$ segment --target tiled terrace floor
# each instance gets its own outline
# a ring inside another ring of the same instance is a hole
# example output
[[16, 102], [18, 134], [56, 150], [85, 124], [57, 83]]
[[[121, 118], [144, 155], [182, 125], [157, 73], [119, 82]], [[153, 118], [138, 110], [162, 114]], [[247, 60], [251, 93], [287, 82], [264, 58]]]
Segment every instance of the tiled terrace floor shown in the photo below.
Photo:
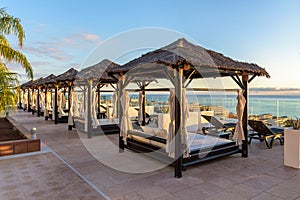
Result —
[[[77, 134], [76, 130], [68, 131], [67, 124], [54, 125], [52, 121], [45, 121], [43, 117], [37, 117], [26, 112], [21, 111], [13, 113], [12, 119], [21, 124], [27, 129], [31, 129], [34, 125], [38, 131], [38, 136], [47, 146], [51, 148], [52, 152], [38, 154], [24, 157], [4, 159], [0, 160], [0, 199], [100, 199], [104, 198], [119, 199], [228, 199], [300, 199], [300, 170], [289, 168], [283, 166], [283, 147], [277, 141], [271, 149], [267, 149], [264, 143], [254, 142], [249, 146], [249, 158], [243, 158], [238, 154], [190, 167], [183, 174], [183, 178], [179, 179], [173, 178], [173, 167], [164, 167], [154, 171], [148, 170], [155, 167], [161, 167], [161, 163], [143, 156], [139, 156], [130, 154], [125, 156], [129, 161], [120, 157], [114, 144], [117, 143], [117, 136], [113, 135], [106, 137], [111, 145], [101, 142], [105, 140], [99, 136], [87, 140], [83, 134]], [[147, 170], [151, 171], [139, 174], [123, 172], [111, 168], [105, 165], [113, 166], [124, 170], [126, 166], [132, 166], [131, 170]], [[105, 154], [98, 153], [101, 149]], [[108, 159], [111, 155], [114, 159]], [[85, 148], [86, 144], [90, 148]], [[95, 157], [90, 154], [91, 151]]]

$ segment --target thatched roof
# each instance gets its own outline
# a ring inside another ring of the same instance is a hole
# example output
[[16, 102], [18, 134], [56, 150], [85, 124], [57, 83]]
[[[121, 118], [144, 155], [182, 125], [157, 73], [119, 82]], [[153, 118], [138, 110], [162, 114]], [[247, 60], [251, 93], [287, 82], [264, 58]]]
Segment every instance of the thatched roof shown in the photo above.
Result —
[[70, 69], [63, 73], [57, 76], [55, 79], [56, 82], [64, 82], [76, 80], [75, 79], [78, 72], [76, 69], [72, 68], [70, 68]]
[[27, 82], [22, 84], [20, 87], [22, 89], [31, 88], [33, 81], [34, 80], [31, 80]]
[[33, 81], [34, 82], [30, 85], [35, 88], [41, 85], [39, 84], [43, 79], [43, 77], [42, 77], [40, 78], [39, 78]]
[[267, 71], [255, 64], [236, 61], [232, 59], [214, 51], [203, 48], [199, 46], [193, 44], [182, 38], [166, 46], [154, 51], [145, 54], [140, 57], [133, 60], [120, 67], [109, 72], [112, 73], [120, 73], [124, 74], [133, 69], [142, 66], [150, 70], [154, 64], [162, 64], [155, 66], [153, 71], [158, 71], [161, 67], [161, 65], [165, 65], [173, 67], [180, 66], [189, 65], [192, 67], [184, 72], [186, 76], [194, 69], [197, 71], [193, 74], [192, 78], [215, 77], [217, 73], [223, 76], [240, 75], [244, 72], [254, 75], [270, 77]]
[[48, 84], [54, 83], [55, 81], [56, 76], [54, 74], [50, 74], [50, 75], [44, 78], [37, 83], [40, 85], [40, 86]]
[[119, 67], [119, 65], [107, 59], [105, 59], [100, 62], [94, 65], [81, 70], [81, 71], [78, 72], [76, 77], [76, 81], [80, 81], [89, 80], [98, 81], [104, 83], [113, 83], [117, 82], [117, 81], [107, 74], [107, 71], [113, 70], [115, 68]]

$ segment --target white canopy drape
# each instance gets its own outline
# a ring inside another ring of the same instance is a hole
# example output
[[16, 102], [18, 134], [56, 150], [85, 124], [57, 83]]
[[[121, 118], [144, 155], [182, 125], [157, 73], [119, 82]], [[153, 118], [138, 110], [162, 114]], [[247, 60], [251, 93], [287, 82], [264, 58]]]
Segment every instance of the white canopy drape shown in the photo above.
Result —
[[84, 100], [85, 102], [85, 97], [84, 99], [85, 95], [85, 91], [83, 91], [78, 102], [79, 108], [79, 114], [82, 118], [84, 116], [85, 110], [85, 106], [84, 108], [85, 105]]
[[72, 126], [74, 125], [73, 120], [74, 113], [73, 111], [74, 107], [73, 98], [74, 100], [73, 95], [73, 89], [70, 94], [69, 92], [69, 96], [70, 102], [69, 100], [70, 104], [69, 106], [68, 121], [68, 125]]
[[34, 91], [31, 99], [31, 103], [32, 109], [35, 105], [36, 107], [36, 101], [37, 97], [36, 99], [36, 94]]
[[44, 111], [45, 109], [45, 94], [42, 92], [40, 95], [40, 105], [41, 111]]
[[72, 94], [73, 109], [73, 116], [79, 116], [79, 112], [78, 101], [78, 93], [73, 91]]
[[139, 105], [138, 118], [138, 122], [141, 126], [143, 119], [143, 110], [142, 109], [143, 99], [144, 95], [143, 97], [143, 93], [141, 90], [139, 93]]
[[27, 109], [28, 98], [27, 93], [26, 95], [24, 91], [23, 95], [22, 102], [23, 109], [24, 108], [26, 107]]
[[198, 128], [197, 133], [202, 133], [203, 132], [202, 129], [202, 125], [201, 122], [202, 124], [201, 118], [202, 118], [201, 114], [201, 110], [199, 110], [198, 115]]
[[110, 110], [109, 106], [110, 108], [109, 103], [109, 102], [110, 101], [106, 100], [106, 116], [109, 120], [111, 117]]
[[52, 97], [52, 120], [55, 120], [55, 110], [56, 104], [54, 94]]
[[233, 137], [234, 141], [235, 139], [238, 145], [242, 144], [242, 140], [245, 140], [244, 134], [242, 121], [243, 117], [244, 107], [245, 109], [246, 100], [242, 94], [242, 91], [238, 91], [238, 95], [237, 98], [238, 102], [236, 108], [237, 115], [238, 121], [235, 128], [235, 132]]
[[45, 110], [45, 116], [49, 117], [49, 112], [51, 109], [51, 105], [52, 101], [51, 103], [51, 97], [52, 93], [51, 92], [47, 92], [47, 94], [45, 98], [47, 98], [47, 104], [44, 106], [46, 107]]
[[189, 118], [189, 114], [188, 103], [186, 95], [186, 88], [183, 88], [182, 91], [182, 125], [182, 137], [183, 153], [183, 157], [189, 157], [189, 151], [188, 134], [186, 126], [188, 118]]
[[96, 91], [94, 88], [92, 91], [92, 124], [93, 128], [95, 128], [100, 125], [100, 124], [97, 118], [97, 104], [96, 106], [97, 98]]
[[62, 108], [63, 100], [64, 96], [62, 92], [58, 91], [58, 107], [59, 117], [64, 116], [62, 115], [66, 115]]
[[117, 118], [117, 93], [115, 92], [113, 92], [113, 113], [112, 114], [113, 118]]
[[170, 120], [168, 132], [166, 148], [166, 152], [170, 155], [169, 156], [174, 158], [175, 156], [175, 139], [174, 141], [175, 136], [174, 127], [175, 115], [174, 110], [175, 112], [175, 96], [174, 89], [171, 89], [170, 92], [170, 94], [168, 102], [170, 118]]
[[132, 126], [128, 111], [129, 107], [129, 98], [128, 93], [124, 88], [122, 91], [123, 93], [120, 100], [121, 101], [121, 105], [123, 112], [121, 122], [120, 132], [120, 136], [122, 137], [125, 144], [126, 144], [127, 140], [127, 134], [128, 130], [132, 130]]

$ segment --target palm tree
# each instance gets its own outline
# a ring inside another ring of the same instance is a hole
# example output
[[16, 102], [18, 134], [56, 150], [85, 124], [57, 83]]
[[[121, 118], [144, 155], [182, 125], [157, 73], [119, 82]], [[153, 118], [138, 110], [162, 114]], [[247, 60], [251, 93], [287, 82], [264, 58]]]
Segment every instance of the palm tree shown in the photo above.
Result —
[[25, 33], [19, 19], [7, 14], [4, 8], [1, 8], [0, 11], [0, 114], [7, 110], [7, 106], [12, 104], [12, 106], [16, 105], [17, 97], [17, 93], [16, 89], [18, 84], [17, 74], [11, 72], [8, 68], [6, 64], [14, 62], [22, 65], [26, 72], [27, 76], [31, 79], [33, 79], [33, 72], [32, 68], [25, 55], [21, 52], [12, 48], [9, 42], [6, 37], [8, 35], [15, 35], [17, 38], [19, 48], [23, 48], [23, 42], [25, 38]]

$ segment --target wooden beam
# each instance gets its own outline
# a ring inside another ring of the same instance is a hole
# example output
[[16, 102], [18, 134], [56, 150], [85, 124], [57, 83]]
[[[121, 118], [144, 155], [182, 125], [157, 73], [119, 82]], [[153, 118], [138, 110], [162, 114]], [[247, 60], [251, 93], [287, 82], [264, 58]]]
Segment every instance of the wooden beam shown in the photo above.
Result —
[[254, 75], [248, 80], [248, 84], [252, 82], [252, 81], [257, 75], [256, 74]]
[[[186, 88], [187, 91], [195, 91], [195, 92], [199, 91], [203, 91], [203, 92], [207, 91], [212, 92], [236, 92], [240, 90], [241, 89], [226, 89], [210, 88]], [[148, 92], [163, 92], [170, 91], [170, 88], [145, 88], [145, 91]], [[143, 90], [140, 89], [126, 89], [126, 91], [133, 92], [138, 92]], [[110, 91], [108, 92], [112, 92], [114, 91]], [[104, 92], [106, 91], [101, 91]]]
[[182, 85], [183, 69], [179, 67], [174, 69], [175, 79], [175, 128], [175, 177], [177, 178], [181, 178], [182, 176], [182, 162], [183, 158], [182, 151], [182, 142], [181, 138], [182, 132], [181, 126], [182, 126], [182, 99]]
[[[243, 86], [243, 83], [240, 80], [238, 76], [235, 77], [233, 75], [231, 77], [237, 84], [242, 89], [244, 90], [244, 86]], [[236, 78], [236, 77], [238, 77]], [[238, 79], [237, 79], [238, 78]]]
[[54, 105], [53, 111], [55, 112], [52, 112], [52, 115], [54, 115], [54, 118], [55, 124], [58, 124], [58, 104], [57, 106], [58, 102], [58, 85], [55, 86], [55, 89], [54, 93], [55, 91], [54, 98], [54, 103], [53, 107]]
[[86, 109], [87, 115], [87, 132], [88, 138], [92, 138], [92, 86], [93, 82], [94, 81], [90, 80], [88, 82], [88, 89], [87, 93], [88, 91], [87, 98], [87, 111]]
[[248, 75], [243, 73], [242, 78], [244, 88], [244, 92], [243, 95], [246, 100], [246, 102], [243, 114], [243, 119], [242, 121], [244, 134], [245, 140], [242, 141], [242, 157], [248, 157], [248, 139], [247, 141], [248, 135]]
[[37, 91], [37, 106], [36, 104], [37, 110], [37, 117], [40, 117], [40, 89], [38, 86]]
[[46, 86], [45, 91], [45, 111], [44, 112], [45, 120], [48, 120], [49, 114], [48, 115], [47, 104], [48, 103], [47, 96], [48, 89]]
[[100, 117], [100, 109], [101, 101], [100, 88], [97, 92], [97, 97], [98, 95], [97, 102], [97, 115], [98, 113], [97, 117], [99, 114], [99, 119]]
[[[123, 81], [121, 76], [121, 80], [119, 80], [117, 87], [117, 106], [118, 110], [117, 108], [119, 122], [119, 126], [121, 129], [121, 122], [123, 114], [123, 110], [122, 109], [120, 100], [123, 92], [122, 93], [123, 85]], [[123, 139], [120, 135], [120, 132], [119, 135], [119, 152], [124, 152], [125, 145]]]
[[143, 97], [142, 106], [142, 126], [145, 126], [146, 124], [146, 110], [145, 112], [146, 108], [146, 102], [145, 89], [145, 85], [142, 85], [142, 99]]
[[27, 94], [28, 92], [27, 96], [28, 94], [27, 105], [27, 111], [30, 112], [31, 111], [30, 102], [30, 90], [31, 89], [27, 88]]

